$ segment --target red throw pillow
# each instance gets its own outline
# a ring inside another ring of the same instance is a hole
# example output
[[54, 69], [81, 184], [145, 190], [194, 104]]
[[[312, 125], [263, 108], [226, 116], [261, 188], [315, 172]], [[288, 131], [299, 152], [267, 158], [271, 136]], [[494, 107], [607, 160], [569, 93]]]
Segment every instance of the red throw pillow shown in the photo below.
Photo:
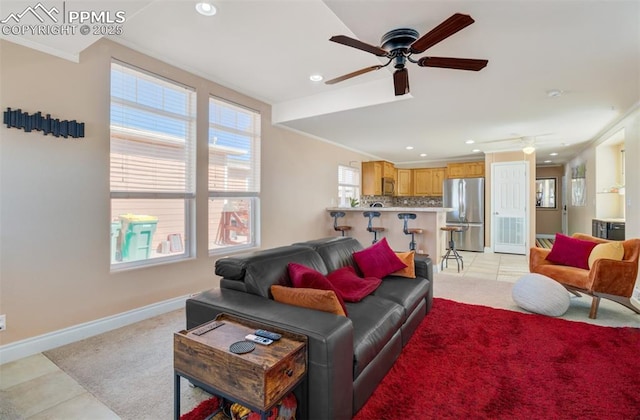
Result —
[[382, 240], [363, 250], [353, 253], [353, 257], [365, 277], [371, 277], [382, 278], [396, 271], [403, 269], [406, 265], [394, 252], [388, 245], [386, 238], [383, 238]]
[[295, 263], [288, 263], [288, 272], [293, 285], [296, 288], [309, 288], [323, 290], [329, 290], [334, 291], [346, 315], [347, 313], [346, 306], [339, 292], [327, 279], [323, 274], [313, 269], [303, 265]]
[[556, 233], [554, 242], [551, 250], [546, 259], [551, 262], [562, 265], [575, 267], [587, 270], [589, 270], [588, 260], [592, 250], [598, 244], [595, 242], [569, 237], [562, 234]]
[[350, 266], [346, 266], [332, 272], [327, 275], [327, 279], [338, 291], [340, 296], [347, 302], [358, 302], [370, 294], [381, 284], [382, 280], [378, 278], [372, 277], [361, 278], [356, 273], [354, 268]]

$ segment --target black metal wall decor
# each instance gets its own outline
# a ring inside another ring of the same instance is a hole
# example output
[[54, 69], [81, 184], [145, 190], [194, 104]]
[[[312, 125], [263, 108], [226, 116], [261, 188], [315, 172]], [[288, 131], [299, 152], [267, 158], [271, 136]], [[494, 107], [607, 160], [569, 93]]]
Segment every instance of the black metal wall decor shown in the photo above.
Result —
[[22, 129], [26, 132], [30, 132], [33, 130], [42, 131], [44, 135], [51, 134], [56, 137], [73, 138], [84, 138], [84, 124], [75, 120], [70, 121], [66, 120], [53, 119], [49, 113], [43, 116], [41, 112], [30, 114], [19, 109], [15, 110], [8, 108], [4, 113], [4, 118], [3, 123], [9, 128], [17, 128]]

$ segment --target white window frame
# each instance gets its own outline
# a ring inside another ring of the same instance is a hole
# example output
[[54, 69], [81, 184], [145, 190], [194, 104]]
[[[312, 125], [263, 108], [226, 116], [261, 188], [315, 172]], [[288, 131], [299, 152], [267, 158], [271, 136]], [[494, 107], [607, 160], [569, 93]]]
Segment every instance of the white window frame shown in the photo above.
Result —
[[[360, 200], [360, 195], [361, 191], [360, 184], [360, 169], [351, 166], [338, 164], [338, 207], [349, 207], [351, 206], [350, 202], [345, 201], [347, 197], [341, 197], [341, 189], [346, 188], [353, 188], [354, 190], [355, 199]], [[344, 172], [351, 172], [356, 183], [349, 183], [344, 179], [340, 176]]]
[[[121, 200], [131, 199], [154, 200], [179, 199], [184, 200], [184, 236], [182, 242], [184, 252], [151, 258], [122, 262], [110, 262], [111, 272], [127, 270], [193, 259], [196, 255], [195, 244], [195, 210], [196, 138], [197, 111], [196, 106], [196, 92], [193, 88], [120, 61], [113, 59], [110, 67], [112, 71], [114, 66], [121, 66], [164, 84], [169, 84], [189, 92], [188, 99], [191, 112], [189, 116], [181, 118], [190, 122], [188, 137], [185, 141], [190, 141], [187, 151], [187, 157], [185, 162], [188, 180], [184, 191], [138, 191], [110, 189], [110, 200]], [[116, 127], [110, 123], [110, 144], [115, 129], [119, 137], [128, 137], [151, 144], [170, 144], [175, 141], [169, 135], [165, 136], [138, 130]], [[154, 110], [150, 107], [145, 107], [134, 102], [111, 97], [110, 103], [125, 104], [129, 107], [150, 112]], [[180, 115], [164, 111], [168, 117], [180, 119]], [[161, 116], [164, 112], [158, 112]]]
[[[209, 255], [214, 256], [260, 247], [260, 175], [261, 123], [262, 116], [259, 111], [247, 107], [212, 95], [209, 99], [209, 108], [213, 103], [223, 106], [227, 106], [231, 109], [243, 110], [252, 115], [254, 131], [251, 132], [225, 126], [209, 118], [208, 125], [207, 146], [211, 145], [210, 132], [215, 129], [222, 131], [243, 135], [251, 138], [251, 166], [252, 180], [247, 191], [239, 191], [231, 185], [227, 191], [226, 181], [224, 188], [213, 188], [209, 184], [208, 189], [209, 205], [215, 200], [227, 200], [242, 199], [250, 201], [250, 212], [248, 216], [250, 228], [250, 235], [248, 243], [227, 245], [216, 247], [208, 245]], [[208, 219], [210, 236], [213, 229], [217, 229], [218, 223]], [[208, 237], [208, 244], [212, 244], [212, 238]], [[230, 168], [225, 167], [225, 172]], [[212, 163], [209, 162], [208, 169]]]

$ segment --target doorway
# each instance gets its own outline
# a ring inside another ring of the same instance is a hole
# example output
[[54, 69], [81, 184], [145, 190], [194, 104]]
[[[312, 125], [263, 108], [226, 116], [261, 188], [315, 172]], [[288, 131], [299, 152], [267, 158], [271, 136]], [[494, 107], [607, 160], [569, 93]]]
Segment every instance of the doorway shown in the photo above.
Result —
[[508, 253], [525, 255], [529, 246], [528, 242], [529, 222], [528, 210], [529, 204], [528, 162], [519, 161], [515, 162], [492, 163], [492, 222], [493, 230], [492, 235], [493, 251], [497, 253]]

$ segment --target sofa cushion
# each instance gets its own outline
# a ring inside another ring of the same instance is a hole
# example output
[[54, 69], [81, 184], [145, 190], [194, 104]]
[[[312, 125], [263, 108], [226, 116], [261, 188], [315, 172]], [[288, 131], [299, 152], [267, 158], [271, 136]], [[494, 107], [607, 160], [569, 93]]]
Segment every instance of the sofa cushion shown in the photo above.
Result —
[[332, 237], [293, 244], [297, 245], [310, 247], [316, 251], [322, 258], [329, 272], [334, 271], [342, 267], [349, 266], [355, 266], [353, 257], [353, 253], [362, 250], [363, 248], [359, 241], [351, 237], [342, 237]]
[[588, 265], [590, 269], [594, 264], [597, 259], [610, 259], [620, 261], [623, 259], [624, 253], [624, 248], [622, 242], [610, 242], [598, 244], [593, 248], [589, 256], [588, 261]]
[[296, 288], [306, 288], [333, 291], [336, 295], [339, 302], [345, 314], [348, 314], [341, 294], [323, 274], [304, 265], [293, 263], [289, 263], [287, 266], [289, 275], [292, 285]]
[[378, 287], [374, 293], [375, 296], [390, 300], [402, 306], [405, 312], [403, 320], [406, 319], [429, 293], [430, 284], [430, 280], [423, 278], [419, 278], [413, 279], [404, 277], [388, 276], [383, 279], [382, 284]]
[[323, 274], [327, 273], [326, 267], [320, 255], [309, 247], [295, 246], [287, 246], [261, 251], [251, 252], [217, 260], [215, 273], [231, 280], [244, 280], [246, 292], [268, 298], [270, 297], [270, 285], [278, 284], [287, 286], [291, 285], [286, 265], [291, 262], [301, 264], [311, 268]]
[[402, 308], [394, 302], [371, 295], [364, 298], [360, 303], [346, 303], [349, 311], [349, 318], [353, 322], [354, 362], [353, 378], [355, 379], [380, 352], [393, 336], [400, 328], [404, 319]]
[[332, 272], [327, 275], [327, 279], [338, 292], [344, 301], [353, 302], [358, 302], [370, 294], [381, 284], [382, 280], [374, 277], [367, 277], [363, 278], [358, 276], [352, 266], [346, 266]]
[[382, 240], [361, 251], [355, 252], [353, 255], [354, 260], [362, 272], [366, 277], [375, 277], [382, 278], [394, 272], [406, 267], [406, 265], [393, 251], [388, 244], [385, 237]]
[[396, 254], [406, 266], [406, 267], [391, 274], [397, 276], [411, 278], [416, 278], [415, 269], [415, 260], [414, 262], [415, 251], [410, 251], [408, 252], [396, 252]]
[[589, 265], [588, 261], [590, 253], [597, 243], [595, 242], [569, 237], [562, 234], [556, 233], [554, 243], [550, 252], [546, 258], [549, 261], [558, 264], [575, 267], [589, 270]]
[[332, 313], [336, 315], [345, 316], [344, 308], [334, 291], [308, 288], [294, 288], [272, 284], [271, 289], [275, 301], [296, 306]]

